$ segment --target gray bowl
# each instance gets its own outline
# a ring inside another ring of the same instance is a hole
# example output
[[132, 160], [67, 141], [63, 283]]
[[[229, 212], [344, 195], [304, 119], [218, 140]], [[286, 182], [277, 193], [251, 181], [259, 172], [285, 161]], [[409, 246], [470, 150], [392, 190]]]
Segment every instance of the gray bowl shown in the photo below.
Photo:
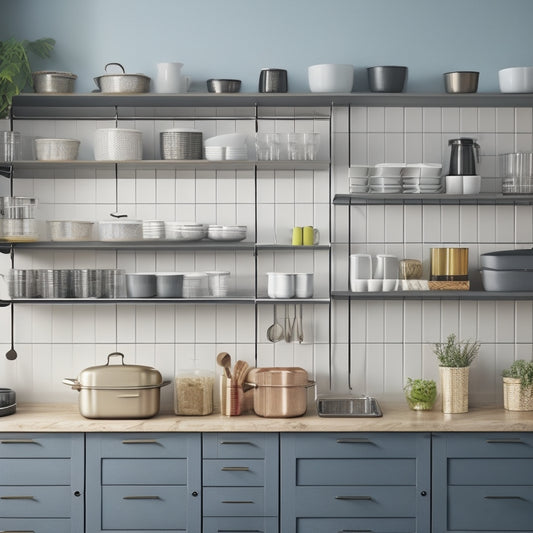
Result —
[[389, 92], [394, 93], [403, 91], [407, 76], [408, 68], [404, 66], [377, 66], [373, 67], [367, 68], [368, 81], [371, 92]]
[[443, 74], [446, 93], [473, 93], [477, 92], [479, 76], [479, 72], [473, 71], [457, 71], [453, 72], [448, 72]]
[[148, 298], [156, 296], [156, 278], [155, 274], [147, 273], [126, 273], [126, 282], [127, 296], [131, 298]]
[[240, 91], [241, 84], [241, 80], [231, 79], [208, 79], [207, 82], [207, 86], [208, 92], [219, 93], [235, 93]]

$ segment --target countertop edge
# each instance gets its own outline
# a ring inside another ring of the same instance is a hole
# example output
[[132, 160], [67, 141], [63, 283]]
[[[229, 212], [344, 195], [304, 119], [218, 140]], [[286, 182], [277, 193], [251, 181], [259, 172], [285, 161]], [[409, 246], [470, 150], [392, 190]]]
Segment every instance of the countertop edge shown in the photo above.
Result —
[[43, 403], [24, 403], [18, 405], [15, 414], [0, 418], [0, 432], [25, 432], [32, 433], [49, 432], [54, 433], [141, 432], [524, 432], [533, 431], [533, 412], [506, 411], [502, 408], [471, 408], [467, 414], [444, 414], [437, 410], [422, 412], [409, 410], [405, 404], [395, 403], [382, 403], [383, 416], [378, 418], [320, 418], [312, 408], [303, 416], [295, 418], [264, 418], [251, 414], [230, 417], [219, 414], [203, 416], [177, 416], [172, 413], [162, 413], [150, 419], [127, 419], [113, 420], [84, 418], [79, 413], [77, 404]]

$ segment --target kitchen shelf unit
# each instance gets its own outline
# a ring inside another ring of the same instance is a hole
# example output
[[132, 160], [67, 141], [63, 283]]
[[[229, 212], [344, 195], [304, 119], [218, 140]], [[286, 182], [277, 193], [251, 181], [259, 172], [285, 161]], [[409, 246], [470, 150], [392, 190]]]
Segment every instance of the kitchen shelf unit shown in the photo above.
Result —
[[[132, 243], [102, 242], [60, 242], [0, 243], [0, 253], [10, 254], [13, 268], [16, 250], [95, 250], [106, 249], [118, 252], [127, 250], [180, 251], [220, 251], [251, 252], [254, 257], [255, 296], [218, 298], [159, 298], [79, 299], [67, 298], [45, 299], [40, 298], [3, 300], [0, 306], [11, 305], [12, 337], [15, 305], [32, 304], [177, 304], [246, 304], [255, 306], [255, 342], [258, 343], [258, 316], [257, 305], [296, 304], [323, 304], [329, 306], [329, 320], [331, 324], [331, 272], [324, 273], [328, 278], [327, 297], [302, 299], [272, 299], [262, 296], [263, 290], [258, 291], [258, 256], [261, 252], [298, 253], [311, 250], [327, 252], [331, 266], [330, 238], [324, 237], [329, 244], [310, 246], [295, 246], [272, 243], [257, 243], [257, 184], [259, 171], [328, 171], [328, 193], [331, 198], [331, 164], [329, 160], [293, 161], [280, 160], [270, 161], [243, 160], [235, 161], [188, 160], [177, 161], [156, 159], [129, 161], [98, 161], [86, 160], [64, 161], [18, 161], [0, 165], [0, 174], [10, 179], [10, 190], [13, 195], [13, 179], [38, 178], [31, 174], [36, 171], [78, 169], [109, 170], [118, 182], [118, 170], [177, 170], [250, 171], [254, 175], [255, 209], [254, 242], [243, 243], [147, 241]], [[331, 130], [332, 104], [327, 99], [319, 101], [325, 109], [316, 109], [316, 99], [309, 103], [298, 98], [280, 99], [269, 95], [239, 96], [235, 102], [233, 95], [194, 94], [180, 95], [115, 95], [90, 93], [61, 95], [46, 94], [21, 94], [13, 103], [10, 120], [12, 130], [16, 121], [35, 120], [90, 120], [115, 121], [115, 128], [131, 120], [173, 121], [194, 120], [253, 120], [258, 131], [258, 120], [323, 120], [328, 122], [330, 140]], [[286, 106], [302, 108], [308, 105], [314, 108], [284, 113], [278, 108]], [[189, 110], [198, 107], [224, 107], [223, 112], [211, 112], [203, 110]], [[68, 173], [63, 173], [57, 179], [69, 179]], [[110, 179], [111, 173], [96, 178]], [[331, 204], [328, 217], [331, 222]], [[231, 178], [239, 179], [239, 175], [232, 175]], [[227, 176], [220, 174], [222, 180]]]
[[455, 291], [449, 290], [405, 291], [370, 292], [332, 291], [331, 298], [335, 300], [441, 300], [487, 301], [512, 300], [533, 300], [533, 291], [527, 291], [514, 292], [508, 291], [493, 291], [471, 290]]

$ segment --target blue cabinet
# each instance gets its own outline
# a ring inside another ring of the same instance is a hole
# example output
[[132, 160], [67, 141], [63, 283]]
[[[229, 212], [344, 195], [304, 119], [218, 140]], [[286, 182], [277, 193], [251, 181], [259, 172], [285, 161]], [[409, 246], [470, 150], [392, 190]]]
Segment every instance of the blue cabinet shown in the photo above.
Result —
[[362, 531], [408, 533], [429, 531], [430, 519], [430, 474], [431, 434], [321, 433], [305, 434], [282, 434], [281, 442], [281, 533], [337, 533], [341, 531]]
[[83, 530], [84, 514], [84, 434], [51, 434], [1, 433], [0, 438], [0, 531], [31, 531], [37, 533], [78, 533]]
[[203, 435], [203, 498], [204, 532], [215, 533], [221, 532], [260, 533], [278, 533], [279, 483], [279, 433], [214, 433]]
[[96, 533], [118, 531], [186, 532], [197, 533], [201, 532], [201, 436], [197, 433], [150, 433], [116, 434], [88, 434], [86, 441], [86, 461], [87, 505], [86, 533]]
[[522, 433], [468, 433], [464, 434], [434, 434], [433, 439], [433, 527], [434, 533], [476, 531], [504, 533], [513, 531], [533, 532], [533, 435]]

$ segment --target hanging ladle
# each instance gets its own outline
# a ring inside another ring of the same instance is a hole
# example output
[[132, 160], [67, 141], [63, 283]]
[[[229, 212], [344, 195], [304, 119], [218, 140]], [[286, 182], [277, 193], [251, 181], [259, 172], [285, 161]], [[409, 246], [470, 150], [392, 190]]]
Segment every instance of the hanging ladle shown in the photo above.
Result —
[[267, 339], [271, 342], [278, 342], [282, 340], [284, 336], [284, 330], [282, 324], [278, 323], [277, 316], [277, 307], [274, 303], [274, 322], [267, 330]]
[[18, 355], [14, 347], [14, 308], [12, 304], [11, 309], [11, 349], [7, 351], [5, 355], [8, 360], [16, 360]]

